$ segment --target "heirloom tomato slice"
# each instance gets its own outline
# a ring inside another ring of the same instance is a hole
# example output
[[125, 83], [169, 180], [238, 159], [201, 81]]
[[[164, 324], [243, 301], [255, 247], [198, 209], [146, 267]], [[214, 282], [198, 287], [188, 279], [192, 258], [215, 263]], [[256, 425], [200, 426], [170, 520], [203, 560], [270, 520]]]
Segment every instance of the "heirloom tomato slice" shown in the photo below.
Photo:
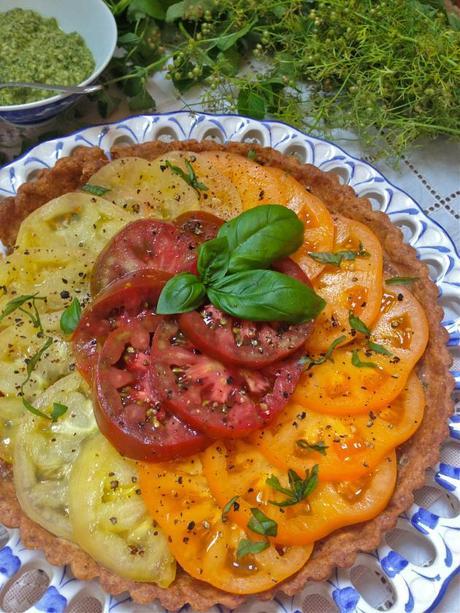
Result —
[[207, 437], [194, 430], [166, 410], [160, 399], [160, 392], [153, 384], [151, 373], [151, 329], [146, 329], [143, 323], [135, 321], [121, 326], [109, 334], [100, 352], [95, 374], [95, 416], [101, 431], [121, 454], [133, 459], [152, 461], [162, 461], [190, 455], [204, 449], [208, 443]]
[[381, 408], [364, 414], [336, 416], [307, 410], [302, 406], [291, 401], [278, 419], [269, 427], [252, 435], [250, 440], [271, 462], [281, 469], [287, 470], [291, 468], [302, 474], [317, 464], [319, 468], [319, 479], [323, 481], [333, 481], [352, 480], [367, 474], [375, 468], [391, 450], [409, 439], [420, 426], [424, 415], [425, 397], [422, 385], [414, 373], [410, 377], [405, 387], [395, 400]]
[[429, 329], [425, 313], [421, 305], [407, 288], [392, 286], [391, 290], [386, 289], [381, 301], [379, 318], [371, 328], [371, 335], [369, 341], [360, 333], [356, 333], [356, 340], [353, 344], [336, 348], [330, 359], [307, 370], [302, 377], [295, 391], [294, 400], [307, 409], [320, 412], [338, 415], [359, 414], [383, 407], [393, 401], [404, 388], [413, 368], [424, 352], [428, 341]]
[[[311, 330], [313, 323], [309, 322], [302, 324], [292, 324], [285, 322], [256, 322], [237, 319], [210, 304], [197, 310], [181, 314], [178, 318], [179, 326], [193, 344], [207, 355], [228, 364], [258, 369], [283, 359], [303, 346]], [[273, 268], [279, 272], [289, 275], [310, 286], [309, 279], [298, 265], [289, 258], [284, 258], [273, 264]]]
[[204, 153], [200, 155], [207, 159], [218, 171], [229, 179], [238, 190], [243, 204], [243, 210], [264, 204], [279, 204], [284, 205], [293, 210], [305, 224], [304, 243], [293, 256], [308, 276], [313, 280], [325, 267], [308, 256], [309, 251], [329, 251], [333, 248], [335, 231], [332, 218], [327, 208], [322, 201], [306, 190], [304, 186], [290, 174], [279, 168], [268, 166], [263, 166], [238, 154], [218, 151]]
[[99, 348], [111, 331], [123, 325], [137, 322], [142, 324], [135, 329], [139, 331], [143, 326], [146, 335], [152, 333], [159, 322], [161, 318], [155, 315], [155, 309], [158, 298], [165, 283], [172, 276], [167, 273], [153, 270], [140, 270], [115, 281], [96, 297], [94, 301], [86, 308], [72, 337], [74, 354], [78, 368], [85, 378], [90, 379], [97, 357]]
[[268, 423], [283, 409], [294, 389], [302, 368], [298, 355], [291, 356], [286, 360], [277, 362], [258, 371], [226, 365], [200, 352], [180, 329], [176, 321], [169, 319], [161, 322], [154, 335], [152, 354], [152, 369], [154, 386], [160, 391], [166, 406], [191, 426], [214, 438], [236, 438], [244, 436]]
[[180, 232], [176, 226], [171, 223], [154, 219], [141, 219], [128, 224], [117, 234], [113, 238], [99, 255], [95, 263], [91, 278], [91, 288], [92, 296], [96, 295], [113, 281], [139, 270], [151, 269], [174, 274], [181, 272], [196, 272], [196, 242], [189, 233]]
[[[168, 537], [169, 548], [179, 564], [192, 577], [234, 594], [251, 594], [267, 590], [296, 572], [307, 562], [312, 550], [312, 545], [287, 547], [271, 545], [270, 541], [246, 528], [242, 528], [229, 518], [222, 517], [222, 508], [211, 494], [198, 455], [185, 461], [159, 464], [139, 464], [140, 484], [144, 501], [151, 515]], [[269, 544], [262, 552], [237, 556], [242, 541], [249, 540]]]
[[[383, 510], [391, 497], [395, 485], [397, 464], [394, 451], [378, 465], [373, 473], [357, 480], [317, 483], [305, 498], [296, 501], [288, 494], [292, 489], [292, 483], [287, 470], [281, 470], [272, 465], [261, 452], [245, 441], [214, 442], [202, 455], [203, 470], [210, 490], [219, 505], [223, 507], [234, 498], [236, 503], [229, 505], [228, 518], [244, 529], [252, 517], [251, 508], [256, 508], [277, 523], [277, 532], [272, 541], [285, 545], [307, 545], [313, 543], [339, 528], [371, 519]], [[301, 470], [298, 474], [299, 481], [312, 476]], [[280, 491], [271, 485], [272, 480], [285, 492]]]
[[208, 212], [200, 210], [193, 210], [180, 215], [172, 222], [178, 227], [180, 231], [185, 232], [192, 235], [193, 238], [200, 243], [213, 239], [217, 234], [220, 228], [223, 224], [224, 220]]
[[321, 275], [314, 280], [313, 287], [316, 293], [326, 300], [326, 305], [317, 318], [315, 327], [306, 344], [308, 351], [312, 353], [325, 352], [334, 340], [341, 336], [345, 336], [345, 341], [351, 341], [354, 336], [349, 324], [350, 311], [359, 317], [367, 326], [371, 326], [378, 316], [382, 295], [383, 271], [383, 254], [380, 242], [372, 230], [362, 223], [339, 216], [335, 216], [336, 232], [334, 251], [351, 252], [355, 254], [354, 259], [343, 259], [339, 266], [328, 265]]
[[175, 578], [176, 563], [169, 550], [165, 534], [161, 530], [152, 520], [143, 501], [139, 484], [136, 463], [121, 457], [102, 435], [98, 434], [85, 442], [72, 468], [69, 486], [69, 513], [72, 530], [72, 540], [102, 565], [125, 579], [143, 582], [153, 582], [166, 589]]

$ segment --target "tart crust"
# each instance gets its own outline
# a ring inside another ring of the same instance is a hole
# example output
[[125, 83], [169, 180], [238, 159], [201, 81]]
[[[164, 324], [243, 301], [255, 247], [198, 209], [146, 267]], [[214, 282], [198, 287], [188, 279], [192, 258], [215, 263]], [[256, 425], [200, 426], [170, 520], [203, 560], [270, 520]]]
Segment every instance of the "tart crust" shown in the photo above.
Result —
[[[427, 267], [417, 259], [415, 249], [403, 242], [403, 235], [385, 213], [373, 211], [367, 199], [357, 197], [351, 187], [341, 185], [335, 175], [326, 173], [311, 165], [305, 165], [270, 148], [233, 142], [223, 145], [210, 142], [184, 141], [167, 143], [155, 141], [139, 145], [113, 148], [112, 159], [130, 156], [152, 159], [168, 151], [177, 150], [196, 152], [215, 150], [229, 151], [246, 156], [249, 150], [256, 150], [258, 163], [281, 168], [288, 172], [325, 203], [331, 213], [339, 213], [367, 224], [379, 238], [384, 250], [384, 267], [388, 275], [414, 276], [418, 278], [411, 290], [423, 306], [429, 323], [430, 339], [424, 355], [416, 368], [425, 388], [426, 404], [424, 419], [419, 429], [398, 451], [398, 475], [395, 491], [386, 509], [372, 520], [340, 529], [318, 542], [310, 559], [300, 571], [271, 590], [256, 595], [260, 599], [272, 599], [277, 592], [293, 595], [301, 590], [308, 580], [322, 581], [328, 578], [335, 567], [351, 567], [359, 551], [370, 551], [379, 545], [384, 533], [394, 527], [399, 514], [409, 508], [413, 501], [413, 492], [425, 483], [425, 470], [438, 461], [440, 445], [448, 434], [447, 419], [453, 410], [452, 393], [454, 383], [448, 369], [452, 361], [446, 347], [447, 332], [441, 325], [443, 312], [437, 301], [438, 290], [429, 277]], [[191, 577], [179, 568], [174, 582], [167, 590], [151, 584], [128, 581], [102, 567], [76, 545], [51, 534], [25, 516], [16, 499], [10, 466], [0, 461], [0, 518], [7, 527], [19, 527], [23, 543], [29, 548], [42, 550], [50, 563], [58, 565], [69, 564], [76, 578], [86, 580], [98, 577], [104, 590], [112, 595], [128, 591], [135, 602], [148, 603], [157, 599], [168, 609], [175, 610], [187, 603], [200, 611], [218, 603], [233, 608], [242, 604], [248, 597], [229, 594]], [[81, 187], [93, 173], [109, 161], [101, 149], [80, 147], [69, 157], [59, 160], [53, 168], [41, 171], [35, 180], [21, 185], [16, 197], [0, 201], [0, 238], [9, 248], [13, 245], [21, 222], [29, 213], [53, 198]]]

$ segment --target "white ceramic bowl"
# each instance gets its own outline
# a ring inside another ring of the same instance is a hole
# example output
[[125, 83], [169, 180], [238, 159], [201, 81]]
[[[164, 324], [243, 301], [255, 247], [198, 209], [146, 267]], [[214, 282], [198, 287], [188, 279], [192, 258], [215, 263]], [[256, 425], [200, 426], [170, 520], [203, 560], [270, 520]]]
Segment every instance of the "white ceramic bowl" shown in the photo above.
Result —
[[[64, 32], [77, 32], [81, 35], [92, 54], [95, 62], [95, 68], [92, 74], [78, 85], [86, 85], [94, 82], [109, 62], [115, 49], [117, 38], [117, 29], [115, 19], [103, 0], [0, 0], [0, 14], [15, 8], [30, 9], [45, 17], [54, 17]], [[28, 125], [42, 122], [58, 114], [77, 100], [79, 96], [67, 94], [59, 94], [46, 99], [19, 105], [0, 106], [0, 118], [12, 123], [20, 125]]]

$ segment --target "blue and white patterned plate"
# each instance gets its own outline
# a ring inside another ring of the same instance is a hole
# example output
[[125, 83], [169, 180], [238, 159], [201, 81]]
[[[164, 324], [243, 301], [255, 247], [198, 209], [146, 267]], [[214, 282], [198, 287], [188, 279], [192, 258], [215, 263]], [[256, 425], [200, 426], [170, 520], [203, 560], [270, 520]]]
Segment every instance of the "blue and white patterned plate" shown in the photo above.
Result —
[[[0, 197], [13, 196], [21, 184], [33, 177], [37, 170], [52, 167], [58, 159], [71, 153], [79, 145], [98, 146], [108, 152], [114, 144], [143, 142], [154, 139], [210, 139], [220, 142], [234, 141], [258, 143], [295, 156], [324, 170], [336, 173], [342, 182], [351, 185], [358, 195], [368, 197], [374, 207], [387, 213], [395, 224], [401, 228], [407, 241], [417, 249], [419, 258], [429, 267], [432, 277], [439, 287], [439, 300], [445, 310], [445, 325], [450, 334], [449, 344], [456, 358], [460, 356], [460, 258], [446, 230], [425, 215], [413, 199], [389, 182], [369, 164], [351, 156], [336, 145], [308, 136], [285, 124], [271, 121], [257, 121], [236, 115], [208, 115], [200, 113], [177, 112], [166, 114], [133, 117], [116, 123], [84, 129], [65, 137], [40, 144], [14, 162], [0, 170]], [[268, 603], [255, 600], [238, 609], [247, 613], [279, 613], [339, 611], [343, 613], [380, 611], [428, 613], [439, 603], [450, 581], [460, 569], [460, 413], [450, 420], [450, 436], [443, 446], [440, 462], [427, 473], [426, 484], [415, 496], [416, 503], [399, 518], [397, 528], [388, 534], [379, 549], [370, 554], [360, 554], [351, 569], [337, 571], [327, 583], [308, 583], [301, 593], [292, 598], [280, 598]], [[164, 612], [162, 608], [154, 604], [147, 607], [134, 604], [125, 596], [115, 598], [104, 594], [97, 582], [76, 581], [67, 569], [52, 567], [40, 552], [27, 550], [21, 544], [17, 530], [7, 530], [0, 525], [0, 604], [8, 596], [11, 611], [19, 610], [19, 600], [35, 581], [42, 581], [39, 600], [28, 610], [55, 613], [70, 611]], [[460, 369], [453, 373], [460, 390]], [[214, 607], [213, 611], [224, 611], [223, 607]]]

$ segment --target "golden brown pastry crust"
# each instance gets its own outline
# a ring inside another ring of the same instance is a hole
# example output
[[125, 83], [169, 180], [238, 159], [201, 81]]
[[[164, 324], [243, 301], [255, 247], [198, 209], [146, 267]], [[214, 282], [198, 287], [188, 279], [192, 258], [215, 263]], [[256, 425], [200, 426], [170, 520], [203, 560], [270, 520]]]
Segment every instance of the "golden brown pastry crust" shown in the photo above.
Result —
[[[167, 143], [156, 141], [130, 147], [115, 147], [112, 151], [113, 159], [136, 155], [150, 160], [169, 150], [203, 151], [224, 150], [246, 155], [250, 149], [256, 150], [258, 163], [285, 169], [324, 202], [332, 213], [339, 213], [362, 222], [369, 226], [379, 238], [384, 248], [384, 266], [389, 274], [419, 277], [412, 290], [425, 309], [430, 331], [428, 347], [417, 369], [425, 388], [427, 406], [422, 425], [412, 438], [398, 449], [399, 466], [396, 489], [386, 510], [368, 522], [340, 529], [317, 543], [312, 556], [303, 569], [274, 589], [258, 595], [260, 599], [271, 599], [279, 590], [290, 596], [300, 591], [308, 580], [326, 580], [335, 567], [350, 567], [359, 551], [369, 551], [378, 546], [384, 533], [395, 525], [399, 514], [413, 504], [413, 491], [423, 485], [427, 468], [438, 461], [440, 445], [448, 433], [447, 420], [453, 409], [452, 397], [453, 380], [449, 373], [451, 358], [446, 347], [447, 333], [441, 325], [443, 313], [437, 302], [438, 289], [430, 279], [425, 265], [417, 260], [415, 250], [403, 242], [403, 235], [386, 214], [373, 210], [367, 199], [357, 197], [351, 187], [341, 185], [335, 175], [324, 172], [311, 165], [302, 165], [294, 158], [287, 157], [272, 149], [238, 143], [220, 145], [210, 142], [187, 141]], [[0, 516], [4, 525], [20, 528], [23, 543], [28, 547], [42, 550], [50, 562], [58, 565], [69, 564], [78, 579], [99, 578], [102, 588], [114, 595], [128, 590], [135, 601], [146, 604], [157, 598], [167, 609], [176, 610], [187, 602], [197, 609], [204, 609], [218, 603], [234, 608], [247, 598], [229, 594], [192, 578], [179, 569], [174, 584], [165, 590], [154, 585], [128, 581], [101, 567], [77, 546], [54, 536], [27, 518], [21, 510], [15, 496], [10, 467], [0, 462]], [[99, 168], [109, 162], [101, 150], [81, 147], [74, 151], [72, 156], [58, 161], [54, 168], [42, 171], [35, 180], [20, 187], [17, 196], [0, 202], [0, 238], [8, 247], [13, 245], [20, 223], [33, 210], [56, 196], [79, 188]]]

